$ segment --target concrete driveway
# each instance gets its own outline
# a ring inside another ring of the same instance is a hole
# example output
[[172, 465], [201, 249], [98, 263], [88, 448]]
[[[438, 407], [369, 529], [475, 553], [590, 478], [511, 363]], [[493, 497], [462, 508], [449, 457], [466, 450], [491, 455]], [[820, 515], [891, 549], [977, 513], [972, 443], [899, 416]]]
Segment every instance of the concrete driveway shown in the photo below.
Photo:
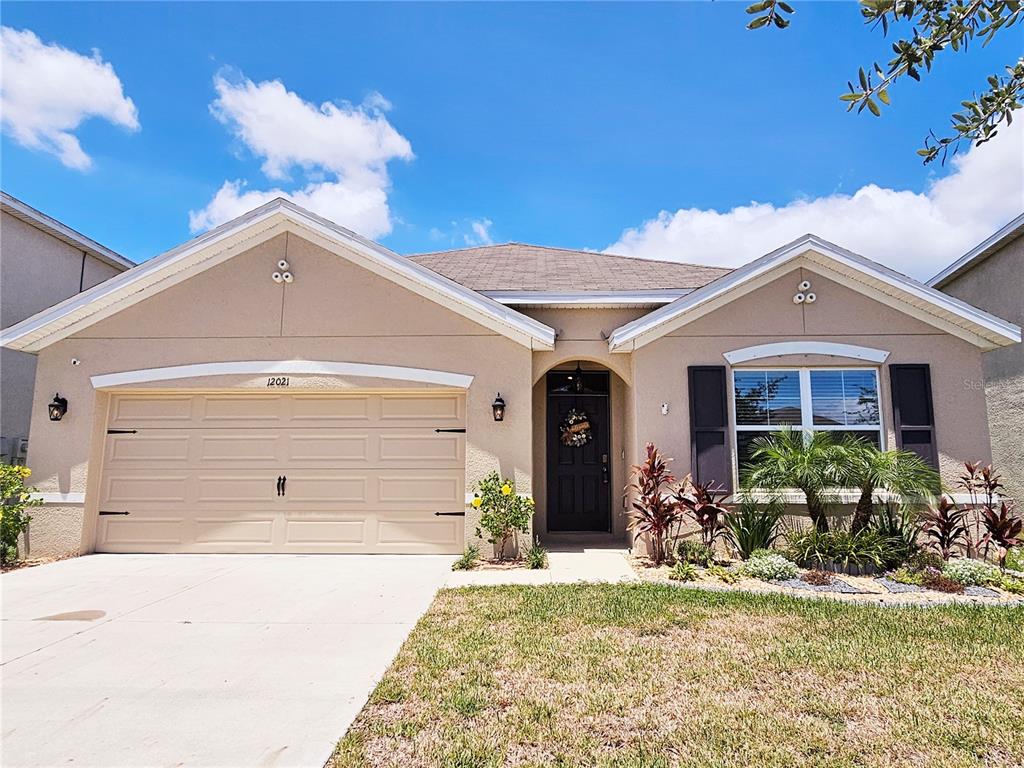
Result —
[[95, 555], [5, 574], [0, 579], [2, 599], [2, 765], [7, 766], [322, 766], [450, 571], [451, 556], [405, 556]]

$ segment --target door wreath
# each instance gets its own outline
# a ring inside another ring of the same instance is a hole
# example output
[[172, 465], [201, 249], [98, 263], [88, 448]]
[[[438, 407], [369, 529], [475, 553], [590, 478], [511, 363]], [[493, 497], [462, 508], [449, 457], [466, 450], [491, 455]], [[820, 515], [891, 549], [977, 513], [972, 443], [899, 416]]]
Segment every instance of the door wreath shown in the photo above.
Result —
[[581, 447], [589, 443], [593, 438], [592, 428], [586, 413], [573, 408], [568, 413], [560, 426], [560, 439], [563, 444], [570, 447]]

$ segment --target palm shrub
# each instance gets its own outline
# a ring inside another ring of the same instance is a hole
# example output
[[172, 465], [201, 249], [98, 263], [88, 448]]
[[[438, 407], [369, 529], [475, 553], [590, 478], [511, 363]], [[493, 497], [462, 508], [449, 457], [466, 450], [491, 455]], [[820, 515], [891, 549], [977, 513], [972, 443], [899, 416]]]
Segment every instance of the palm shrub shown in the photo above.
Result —
[[755, 550], [771, 548], [780, 536], [780, 526], [784, 513], [784, 506], [777, 501], [771, 501], [766, 504], [760, 505], [752, 500], [746, 498], [734, 509], [728, 512], [723, 519], [728, 538], [733, 547], [742, 559], [748, 559]]
[[32, 517], [25, 512], [29, 507], [37, 506], [42, 503], [39, 499], [33, 499], [31, 495], [32, 490], [24, 484], [32, 471], [26, 466], [0, 464], [0, 563], [5, 564], [16, 561], [19, 557], [18, 546], [19, 537], [28, 527]]
[[633, 466], [629, 483], [625, 491], [633, 496], [627, 528], [633, 532], [634, 542], [645, 534], [650, 537], [653, 562], [657, 565], [664, 563], [667, 553], [667, 542], [680, 521], [681, 515], [678, 502], [670, 494], [676, 479], [667, 466], [673, 460], [663, 456], [651, 442], [646, 444], [646, 457], [643, 463]]
[[883, 490], [900, 497], [901, 503], [908, 506], [937, 494], [940, 488], [939, 474], [917, 455], [910, 451], [900, 450], [883, 451], [853, 436], [846, 436], [839, 445], [842, 462], [841, 477], [842, 485], [859, 489], [859, 496], [851, 525], [851, 532], [857, 533], [869, 527], [874, 513], [876, 491]]
[[509, 542], [517, 543], [518, 534], [527, 532], [533, 515], [534, 503], [531, 498], [516, 495], [514, 481], [507, 479], [502, 479], [497, 472], [492, 472], [480, 482], [471, 505], [481, 512], [476, 533], [477, 537], [482, 537], [487, 532], [487, 541], [494, 546], [498, 560], [504, 559]]
[[768, 436], [756, 437], [752, 442], [751, 462], [745, 469], [743, 480], [744, 490], [750, 495], [755, 489], [777, 492], [787, 488], [794, 488], [804, 492], [808, 513], [816, 529], [823, 532], [829, 529], [827, 514], [830, 506], [834, 501], [833, 490], [842, 484], [844, 452], [829, 432], [815, 432], [808, 435], [798, 431], [786, 430]]

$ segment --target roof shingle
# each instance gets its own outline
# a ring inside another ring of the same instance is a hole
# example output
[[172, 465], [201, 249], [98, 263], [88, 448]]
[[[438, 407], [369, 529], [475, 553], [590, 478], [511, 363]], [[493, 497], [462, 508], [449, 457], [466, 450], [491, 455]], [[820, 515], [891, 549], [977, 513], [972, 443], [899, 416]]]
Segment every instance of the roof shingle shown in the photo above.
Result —
[[637, 258], [584, 251], [510, 243], [414, 255], [410, 256], [413, 261], [476, 291], [529, 291], [548, 292], [571, 291], [637, 291], [699, 288], [731, 271], [726, 268]]

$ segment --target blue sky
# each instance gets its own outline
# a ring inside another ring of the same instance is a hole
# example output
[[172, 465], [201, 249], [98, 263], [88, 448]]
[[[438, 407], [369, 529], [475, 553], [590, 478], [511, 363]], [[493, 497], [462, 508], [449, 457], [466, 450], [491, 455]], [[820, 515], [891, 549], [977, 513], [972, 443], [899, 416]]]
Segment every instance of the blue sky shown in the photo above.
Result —
[[[228, 105], [228, 96], [271, 97], [270, 81], [312, 106], [331, 101], [407, 146], [377, 154], [366, 166], [377, 218], [360, 218], [335, 200], [327, 214], [406, 254], [492, 240], [616, 250], [642, 256], [715, 263], [741, 263], [808, 229], [924, 278], [1023, 208], [1021, 133], [1011, 132], [955, 163], [923, 167], [914, 153], [928, 128], [943, 129], [959, 102], [1020, 54], [1021, 35], [1015, 31], [966, 55], [946, 56], [924, 83], [900, 83], [882, 119], [847, 114], [837, 97], [860, 65], [886, 58], [889, 42], [862, 24], [856, 3], [797, 2], [792, 26], [784, 31], [746, 31], [745, 3], [669, 4], [91, 4], [3, 3], [3, 26], [36, 34], [42, 46], [58, 46], [109, 63], [136, 110], [137, 129], [100, 115], [70, 130], [92, 162], [88, 169], [70, 167], [51, 152], [24, 146], [4, 119], [2, 183], [3, 189], [138, 261], [192, 237], [189, 212], [202, 212], [226, 182], [240, 181], [238, 191], [297, 190], [339, 177], [338, 165], [322, 159], [354, 151], [325, 123], [326, 135], [304, 136], [300, 120], [287, 120], [288, 130], [254, 141], [259, 109]], [[286, 158], [275, 176], [264, 165], [273, 153]], [[72, 70], [63, 92], [80, 91]], [[291, 161], [316, 144], [311, 160]]]

